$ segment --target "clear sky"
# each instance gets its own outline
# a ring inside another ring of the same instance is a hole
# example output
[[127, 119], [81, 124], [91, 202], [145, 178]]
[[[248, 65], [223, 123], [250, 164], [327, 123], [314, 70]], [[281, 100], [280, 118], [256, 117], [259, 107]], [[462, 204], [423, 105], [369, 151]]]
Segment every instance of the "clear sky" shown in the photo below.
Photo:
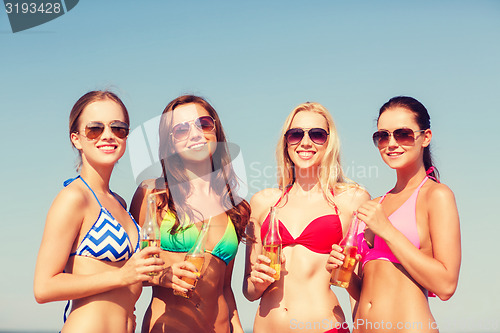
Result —
[[[454, 190], [461, 218], [463, 259], [457, 294], [447, 302], [431, 299], [431, 308], [442, 332], [500, 331], [498, 302], [500, 270], [497, 259], [493, 260], [500, 228], [497, 210], [499, 178], [498, 126], [500, 120], [500, 0], [442, 1], [360, 1], [158, 1], [91, 1], [85, 0], [65, 15], [38, 27], [13, 35], [5, 12], [0, 10], [0, 47], [1, 185], [0, 200], [2, 227], [0, 234], [0, 330], [60, 330], [64, 303], [37, 305], [32, 290], [34, 266], [48, 208], [65, 180], [75, 175], [75, 156], [68, 138], [68, 116], [73, 103], [88, 90], [111, 88], [122, 98], [129, 110], [133, 129], [159, 115], [169, 101], [183, 93], [194, 93], [206, 97], [219, 113], [230, 141], [240, 145], [248, 188], [247, 199], [258, 190], [275, 185], [274, 148], [287, 113], [304, 101], [316, 101], [328, 108], [336, 121], [342, 144], [342, 160], [348, 176], [365, 186], [373, 196], [381, 195], [394, 186], [395, 174], [381, 160], [371, 141], [378, 107], [395, 95], [410, 95], [420, 100], [430, 111], [433, 133], [433, 153], [443, 181]], [[240, 248], [236, 260], [233, 284], [244, 329], [251, 330], [256, 304], [246, 301], [241, 294], [244, 249]], [[114, 170], [111, 187], [129, 202], [136, 187], [130, 161], [131, 154], [127, 153]], [[146, 288], [138, 304], [137, 316], [141, 321], [150, 293]], [[335, 289], [348, 316], [347, 295], [343, 289]]]

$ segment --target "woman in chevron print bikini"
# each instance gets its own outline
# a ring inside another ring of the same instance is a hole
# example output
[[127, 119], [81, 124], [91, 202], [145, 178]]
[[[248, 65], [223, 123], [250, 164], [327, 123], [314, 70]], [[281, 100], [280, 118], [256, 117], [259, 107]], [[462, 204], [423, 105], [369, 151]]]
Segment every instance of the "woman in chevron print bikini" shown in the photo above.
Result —
[[152, 279], [148, 273], [161, 271], [163, 262], [160, 258], [149, 258], [153, 254], [159, 254], [159, 248], [149, 248], [138, 252], [139, 226], [127, 212], [124, 200], [109, 189], [109, 182], [114, 165], [124, 155], [129, 127], [129, 117], [125, 106], [115, 94], [105, 91], [92, 91], [82, 96], [75, 104], [70, 115], [70, 139], [74, 147], [79, 151], [81, 172], [79, 176], [64, 183], [65, 187], [55, 199], [48, 213], [35, 271], [34, 292], [37, 303], [66, 300], [73, 300], [71, 311], [61, 332], [91, 332], [114, 333], [133, 332], [135, 328], [134, 306], [141, 293], [142, 282]]

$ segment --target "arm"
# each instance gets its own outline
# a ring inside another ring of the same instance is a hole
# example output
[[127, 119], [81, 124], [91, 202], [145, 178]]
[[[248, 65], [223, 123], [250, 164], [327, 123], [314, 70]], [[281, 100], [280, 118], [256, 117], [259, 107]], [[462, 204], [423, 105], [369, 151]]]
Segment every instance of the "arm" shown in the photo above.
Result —
[[227, 265], [226, 269], [225, 276], [223, 293], [228, 307], [229, 317], [231, 329], [229, 330], [232, 332], [244, 333], [238, 314], [235, 300], [231, 285], [233, 266], [234, 268], [234, 259]]
[[[186, 261], [178, 262], [173, 262], [171, 257], [166, 251], [160, 250], [160, 257], [165, 263], [162, 268], [162, 271], [157, 276], [153, 276], [150, 280], [144, 282], [143, 286], [159, 286], [167, 288], [171, 288], [178, 291], [186, 292], [194, 286], [180, 279], [183, 277], [187, 277], [192, 279], [196, 279], [199, 277], [193, 273], [197, 270], [193, 264]], [[147, 195], [151, 193], [155, 185], [153, 180], [146, 180], [137, 188], [130, 205], [130, 213], [141, 227], [143, 225], [146, 217], [147, 205]]]
[[421, 286], [435, 293], [441, 300], [448, 300], [455, 292], [458, 280], [461, 258], [461, 248], [459, 218], [453, 192], [443, 184], [436, 184], [427, 191], [425, 201], [429, 230], [429, 236], [432, 243], [432, 255], [426, 254], [415, 247], [403, 234], [393, 227], [386, 217], [380, 204], [374, 202], [370, 202], [360, 208], [361, 218], [370, 228], [376, 234], [383, 239], [406, 270]]
[[64, 269], [68, 260], [73, 244], [77, 239], [83, 220], [88, 212], [87, 199], [77, 188], [65, 188], [55, 199], [48, 213], [43, 236], [36, 264], [34, 282], [34, 296], [39, 303], [80, 298], [97, 294], [138, 282], [149, 280], [148, 272], [157, 271], [159, 261], [154, 258], [146, 258], [155, 251], [149, 251], [145, 253], [137, 253], [122, 267], [118, 270], [113, 270], [91, 275], [80, 275], [64, 273]]
[[243, 293], [248, 300], [253, 301], [259, 299], [267, 288], [274, 282], [272, 275], [276, 272], [268, 266], [270, 259], [262, 255], [262, 244], [260, 234], [261, 225], [260, 221], [264, 220], [271, 204], [276, 197], [272, 192], [278, 190], [268, 189], [259, 192], [253, 196], [250, 203], [251, 209], [251, 213], [250, 220], [247, 226], [247, 234], [256, 240], [253, 242], [249, 240], [246, 245], [246, 250], [245, 273], [243, 284]]

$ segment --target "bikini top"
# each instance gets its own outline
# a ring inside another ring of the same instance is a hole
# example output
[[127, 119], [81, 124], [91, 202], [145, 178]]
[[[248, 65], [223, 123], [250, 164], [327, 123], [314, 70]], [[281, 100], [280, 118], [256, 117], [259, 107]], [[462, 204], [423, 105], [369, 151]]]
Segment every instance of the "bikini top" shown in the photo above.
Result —
[[[420, 190], [428, 178], [426, 176], [409, 198], [395, 211], [388, 217], [389, 220], [395, 228], [399, 230], [416, 248], [420, 249], [420, 242], [417, 228], [416, 213], [416, 202]], [[358, 236], [358, 244], [360, 244], [360, 253], [363, 257], [361, 261], [363, 267], [368, 261], [375, 260], [383, 260], [395, 263], [400, 263], [394, 255], [386, 243], [386, 242], [376, 235], [374, 237], [373, 248], [369, 248], [364, 235], [365, 224], [361, 221]], [[389, 191], [380, 199], [379, 203], [381, 203], [385, 198]]]
[[[103, 207], [94, 192], [81, 176], [69, 179], [63, 183], [65, 187], [78, 178], [87, 186], [94, 196], [101, 208], [98, 217], [77, 248], [75, 252], [70, 254], [70, 256], [80, 256], [91, 257], [102, 261], [115, 262], [126, 260], [130, 258], [139, 248], [139, 227], [130, 213], [128, 213], [133, 222], [136, 227], [137, 233], [137, 242], [134, 248], [127, 233], [123, 227], [111, 214], [107, 209]], [[124, 209], [127, 210], [118, 199], [114, 193], [110, 191]]]
[[[282, 247], [296, 244], [301, 245], [316, 253], [327, 254], [331, 252], [333, 244], [337, 244], [343, 239], [342, 226], [338, 213], [337, 206], [335, 209], [337, 214], [331, 214], [318, 217], [311, 221], [297, 238], [294, 238], [283, 223], [279, 220], [279, 230], [282, 241]], [[261, 238], [263, 240], [269, 228], [270, 216], [268, 214], [261, 227]], [[284, 196], [290, 191], [291, 187], [290, 187], [274, 206], [276, 207]]]
[[[161, 239], [161, 249], [172, 252], [188, 252], [193, 247], [200, 232], [193, 223], [189, 226], [179, 229], [173, 236], [170, 232], [175, 223], [175, 216], [171, 211], [167, 211], [163, 219], [160, 227]], [[238, 247], [238, 237], [234, 226], [229, 216], [228, 215], [226, 229], [222, 237], [215, 246], [212, 251], [206, 249], [205, 252], [209, 253], [225, 262], [226, 265], [234, 259], [236, 255]]]

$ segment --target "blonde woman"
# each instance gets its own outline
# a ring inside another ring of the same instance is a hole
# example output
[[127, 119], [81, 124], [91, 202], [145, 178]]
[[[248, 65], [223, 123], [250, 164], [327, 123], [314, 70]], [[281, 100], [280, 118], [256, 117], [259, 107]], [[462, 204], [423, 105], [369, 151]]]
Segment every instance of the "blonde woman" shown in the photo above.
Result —
[[[278, 182], [280, 189], [272, 188], [263, 190], [254, 195], [251, 200], [251, 219], [246, 233], [256, 240], [247, 244], [246, 268], [243, 290], [245, 297], [251, 301], [261, 299], [254, 323], [254, 332], [348, 332], [344, 313], [335, 294], [330, 288], [329, 281], [330, 275], [325, 266], [333, 244], [338, 244], [348, 230], [352, 214], [361, 204], [369, 199], [369, 194], [344, 176], [340, 162], [340, 143], [333, 119], [328, 111], [321, 104], [308, 102], [297, 106], [286, 119], [276, 151], [279, 171]], [[268, 266], [270, 260], [262, 254], [262, 240], [269, 226], [268, 212], [271, 206], [277, 206], [280, 231], [283, 241], [283, 254], [286, 259], [282, 264], [280, 280], [275, 281], [272, 277], [275, 271]]]

